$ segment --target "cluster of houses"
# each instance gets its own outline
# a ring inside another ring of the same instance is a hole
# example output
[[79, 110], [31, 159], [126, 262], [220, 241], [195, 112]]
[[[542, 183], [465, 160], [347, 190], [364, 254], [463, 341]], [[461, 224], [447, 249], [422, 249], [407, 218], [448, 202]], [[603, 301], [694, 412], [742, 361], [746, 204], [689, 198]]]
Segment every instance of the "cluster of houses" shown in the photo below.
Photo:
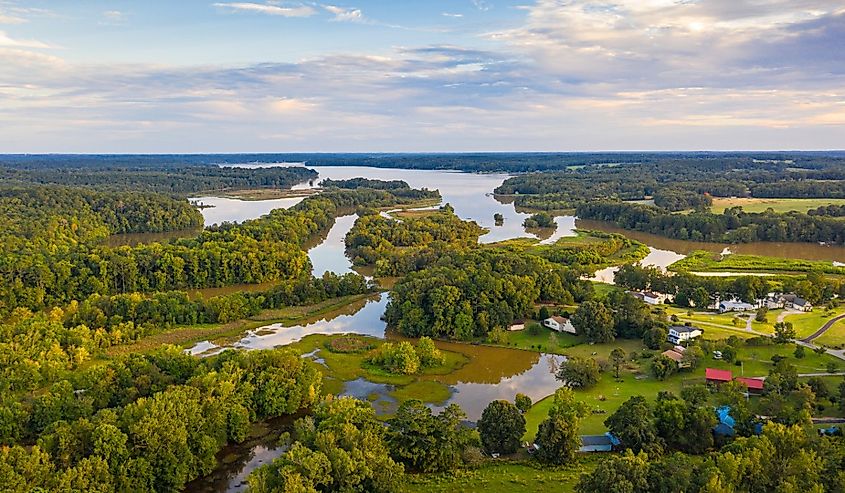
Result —
[[761, 307], [765, 307], [769, 309], [789, 309], [807, 312], [812, 311], [813, 307], [809, 301], [795, 294], [778, 294], [770, 293], [767, 297], [757, 300], [756, 304], [747, 303], [737, 300], [719, 301], [714, 307], [721, 313], [747, 311], [755, 310]]
[[[786, 294], [770, 293], [764, 298], [759, 299], [754, 303], [749, 303], [734, 299], [722, 301], [717, 300], [717, 302], [709, 308], [720, 311], [720, 313], [750, 311], [764, 306], [770, 309], [779, 309], [784, 308], [803, 311], [807, 312], [812, 311], [813, 307], [811, 303], [805, 299], [793, 293]], [[669, 295], [648, 291], [626, 291], [631, 295], [650, 305], [658, 305], [666, 303], [669, 299]]]

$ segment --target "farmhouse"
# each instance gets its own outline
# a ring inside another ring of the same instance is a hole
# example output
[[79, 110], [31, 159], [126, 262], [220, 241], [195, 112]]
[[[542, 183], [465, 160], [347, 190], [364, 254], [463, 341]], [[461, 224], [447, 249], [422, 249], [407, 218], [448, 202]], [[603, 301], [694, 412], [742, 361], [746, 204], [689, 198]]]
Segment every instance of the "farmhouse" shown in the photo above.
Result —
[[656, 305], [664, 303], [667, 297], [663, 294], [648, 291], [640, 292], [634, 292], [628, 291], [631, 295], [647, 303], [652, 305]]
[[674, 348], [663, 352], [662, 355], [671, 359], [676, 363], [678, 368], [682, 368], [689, 367], [690, 363], [684, 360], [684, 356], [685, 348], [681, 346], [675, 346]]
[[669, 342], [676, 345], [682, 342], [691, 340], [700, 336], [703, 334], [703, 330], [694, 326], [684, 326], [676, 325], [669, 328], [668, 337]]
[[721, 313], [732, 312], [747, 311], [754, 310], [755, 306], [749, 303], [738, 301], [721, 301], [718, 306], [718, 311]]
[[553, 316], [548, 318], [543, 321], [543, 325], [548, 328], [554, 330], [558, 332], [564, 332], [572, 334], [576, 334], [576, 330], [569, 319], [561, 316]]
[[520, 331], [525, 329], [526, 322], [522, 319], [515, 319], [508, 328], [509, 331]]
[[729, 382], [733, 379], [732, 372], [728, 370], [722, 370], [710, 368], [705, 368], [705, 378], [707, 383], [718, 384]]
[[782, 297], [785, 307], [803, 311], [808, 312], [812, 311], [813, 307], [811, 303], [807, 300], [795, 294], [787, 294]]
[[760, 379], [755, 378], [741, 377], [737, 377], [735, 380], [745, 385], [749, 393], [759, 394], [763, 392], [764, 388], [764, 381]]

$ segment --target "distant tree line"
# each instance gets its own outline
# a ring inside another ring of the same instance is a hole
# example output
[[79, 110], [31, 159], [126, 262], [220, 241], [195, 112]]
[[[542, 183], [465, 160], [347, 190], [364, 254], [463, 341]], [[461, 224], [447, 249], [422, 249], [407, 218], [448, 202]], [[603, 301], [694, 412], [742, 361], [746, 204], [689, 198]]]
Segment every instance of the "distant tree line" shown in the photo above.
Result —
[[721, 214], [705, 212], [694, 212], [687, 214], [674, 214], [645, 205], [621, 202], [597, 201], [578, 206], [577, 213], [579, 218], [607, 221], [623, 228], [646, 232], [680, 240], [705, 241], [728, 243], [745, 243], [759, 241], [845, 243], [845, 222], [834, 218], [797, 212], [781, 214], [768, 212], [760, 213], [747, 213], [736, 207], [727, 209]]
[[32, 160], [7, 157], [0, 160], [0, 181], [22, 184], [45, 184], [92, 188], [98, 190], [121, 191], [146, 191], [177, 195], [183, 197], [195, 193], [237, 189], [269, 188], [288, 189], [297, 184], [317, 179], [317, 171], [300, 166], [255, 168], [239, 168], [212, 166], [200, 166], [187, 164], [175, 165], [172, 158], [162, 157], [159, 161], [142, 165], [132, 164], [129, 157], [120, 158], [92, 156], [82, 161], [73, 158]]

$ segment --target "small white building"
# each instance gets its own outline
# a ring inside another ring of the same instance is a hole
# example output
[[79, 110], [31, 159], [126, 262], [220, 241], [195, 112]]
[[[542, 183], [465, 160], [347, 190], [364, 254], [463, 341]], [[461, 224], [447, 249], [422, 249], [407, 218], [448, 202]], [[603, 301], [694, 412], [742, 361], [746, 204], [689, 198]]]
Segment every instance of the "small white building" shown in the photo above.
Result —
[[703, 334], [703, 330], [697, 327], [691, 326], [684, 326], [676, 325], [669, 328], [668, 336], [667, 338], [670, 343], [677, 345], [701, 336]]
[[561, 316], [553, 316], [544, 320], [543, 321], [543, 325], [548, 328], [555, 331], [560, 332], [564, 332], [572, 334], [576, 334], [576, 330], [569, 319]]
[[718, 306], [718, 310], [720, 313], [733, 312], [739, 312], [755, 310], [756, 308], [754, 305], [740, 301], [721, 301]]
[[508, 328], [509, 331], [519, 331], [524, 330], [526, 325], [525, 320], [519, 319], [515, 320], [514, 320]]

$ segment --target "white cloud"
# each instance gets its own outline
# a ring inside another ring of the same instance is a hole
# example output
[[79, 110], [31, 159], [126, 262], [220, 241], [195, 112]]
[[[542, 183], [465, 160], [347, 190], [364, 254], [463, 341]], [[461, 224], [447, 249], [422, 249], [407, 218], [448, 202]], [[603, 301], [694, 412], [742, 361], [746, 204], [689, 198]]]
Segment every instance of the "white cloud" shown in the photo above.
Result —
[[312, 6], [301, 4], [296, 4], [292, 6], [285, 6], [267, 3], [239, 2], [222, 2], [218, 3], [214, 3], [213, 6], [238, 12], [252, 12], [287, 17], [308, 17], [313, 15], [317, 12]]
[[35, 40], [17, 39], [9, 37], [4, 31], [0, 31], [0, 47], [25, 48], [51, 48], [48, 44]]
[[470, 0], [473, 6], [477, 9], [481, 11], [486, 11], [490, 10], [491, 7], [489, 3], [488, 3], [484, 0]]
[[456, 18], [460, 18], [464, 17], [464, 15], [459, 13], [455, 13], [443, 12], [441, 15], [445, 17]]
[[365, 19], [361, 10], [356, 8], [346, 8], [333, 5], [323, 5], [323, 8], [330, 13], [334, 15], [333, 21], [354, 22], [364, 22]]
[[17, 16], [4, 13], [0, 10], [0, 24], [19, 24], [27, 22], [24, 18]]

